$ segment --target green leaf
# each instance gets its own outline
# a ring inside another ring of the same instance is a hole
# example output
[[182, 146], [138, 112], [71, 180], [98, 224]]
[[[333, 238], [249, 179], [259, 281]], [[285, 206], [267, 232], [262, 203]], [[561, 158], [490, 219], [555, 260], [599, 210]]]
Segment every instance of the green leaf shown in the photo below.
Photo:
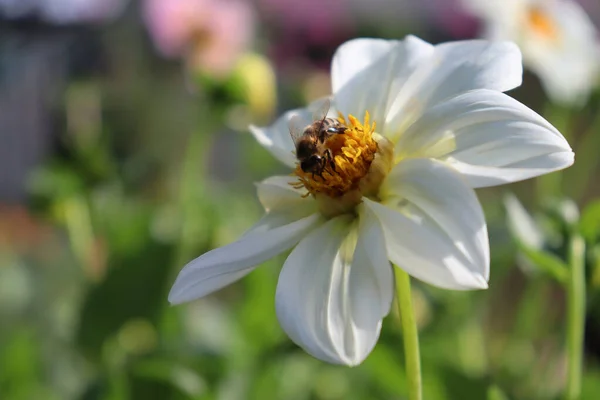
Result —
[[591, 276], [590, 280], [591, 284], [594, 289], [600, 288], [600, 244], [595, 244], [591, 249], [592, 266], [591, 267]]
[[600, 200], [596, 200], [587, 205], [583, 211], [582, 216], [579, 223], [579, 229], [581, 233], [587, 241], [592, 242], [596, 242], [600, 235]]
[[189, 398], [197, 398], [207, 391], [207, 385], [203, 378], [197, 374], [194, 370], [185, 366], [166, 359], [148, 359], [139, 362], [133, 367], [133, 372], [136, 376], [150, 380], [161, 381], [169, 384], [176, 388], [182, 393], [186, 394]]
[[519, 243], [519, 248], [526, 258], [537, 267], [559, 282], [564, 283], [568, 280], [569, 274], [568, 267], [563, 260], [553, 254], [543, 250], [539, 250], [520, 244]]
[[21, 386], [25, 387], [31, 383], [37, 381], [41, 372], [40, 345], [40, 339], [32, 329], [24, 327], [15, 331], [8, 339], [0, 348], [0, 370], [2, 373], [0, 376], [0, 387], [10, 382], [14, 389]]
[[598, 393], [600, 393], [600, 371], [596, 368], [591, 368], [582, 376], [582, 386], [581, 399], [593, 399], [597, 397]]
[[487, 396], [487, 400], [509, 400], [508, 396], [498, 387], [498, 386], [494, 385], [488, 389]]
[[66, 163], [55, 162], [51, 164], [35, 171], [30, 176], [27, 183], [28, 188], [34, 195], [50, 199], [53, 198], [64, 198], [81, 192], [84, 188], [83, 177], [75, 171]]
[[170, 282], [169, 275], [172, 258], [172, 248], [152, 241], [147, 241], [145, 246], [139, 251], [134, 254], [113, 254], [109, 260], [109, 272], [103, 282], [91, 288], [82, 306], [80, 325], [77, 334], [77, 342], [85, 354], [93, 359], [100, 357], [104, 342], [117, 333], [125, 323], [135, 318], [146, 319], [154, 324], [158, 323], [160, 313], [167, 305], [167, 287]]
[[486, 397], [487, 383], [487, 378], [483, 377], [478, 377], [465, 375], [462, 371], [449, 367], [440, 369], [441, 378], [446, 389], [447, 399], [483, 399]]

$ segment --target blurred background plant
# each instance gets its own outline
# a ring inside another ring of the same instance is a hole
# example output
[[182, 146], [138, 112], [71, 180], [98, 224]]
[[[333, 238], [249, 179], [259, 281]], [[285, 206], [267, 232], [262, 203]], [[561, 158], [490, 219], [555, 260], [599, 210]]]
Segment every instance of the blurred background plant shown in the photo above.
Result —
[[[0, 0], [0, 384], [0, 399], [329, 399], [400, 399], [406, 390], [398, 325], [387, 323], [374, 353], [358, 368], [323, 365], [294, 346], [281, 331], [274, 314], [274, 295], [280, 259], [268, 263], [237, 284], [187, 306], [170, 307], [165, 298], [177, 271], [191, 258], [233, 240], [261, 214], [252, 183], [283, 169], [245, 131], [249, 123], [268, 124], [276, 114], [329, 92], [328, 64], [337, 45], [358, 35], [398, 39], [411, 32], [431, 42], [476, 37], [485, 23], [459, 0], [334, 0], [330, 2], [274, 0]], [[438, 290], [415, 282], [414, 298], [421, 335], [425, 399], [555, 399], [563, 396], [567, 379], [566, 304], [570, 241], [575, 234], [585, 241], [586, 326], [582, 399], [596, 399], [600, 390], [600, 205], [599, 201], [600, 94], [593, 75], [582, 84], [589, 96], [577, 103], [549, 101], [539, 78], [527, 72], [522, 87], [510, 93], [552, 121], [569, 139], [576, 153], [576, 165], [562, 173], [513, 185], [508, 196], [505, 188], [478, 191], [486, 210], [492, 249], [492, 278], [487, 292], [462, 293]], [[600, 7], [596, 1], [580, 1], [594, 23], [600, 22]]]

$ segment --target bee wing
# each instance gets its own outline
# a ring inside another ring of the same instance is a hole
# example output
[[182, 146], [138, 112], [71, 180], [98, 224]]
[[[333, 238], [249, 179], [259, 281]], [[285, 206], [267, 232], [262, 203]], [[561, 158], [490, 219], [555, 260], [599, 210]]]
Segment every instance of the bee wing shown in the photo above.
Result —
[[289, 121], [289, 127], [290, 135], [295, 145], [297, 141], [302, 135], [307, 124], [302, 117], [298, 114], [294, 114]]
[[325, 119], [329, 111], [331, 104], [330, 98], [326, 98], [316, 103], [315, 108], [313, 112], [312, 119], [314, 121], [321, 121]]

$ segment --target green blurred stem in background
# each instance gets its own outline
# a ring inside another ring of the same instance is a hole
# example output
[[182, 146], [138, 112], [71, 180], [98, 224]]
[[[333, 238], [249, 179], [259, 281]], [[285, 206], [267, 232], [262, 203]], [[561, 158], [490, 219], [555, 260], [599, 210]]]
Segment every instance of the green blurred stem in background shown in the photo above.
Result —
[[410, 277], [405, 271], [396, 266], [395, 270], [396, 292], [401, 323], [404, 345], [407, 378], [408, 384], [409, 400], [422, 400], [421, 379], [421, 373], [419, 347], [418, 331], [412, 304], [411, 295]]
[[586, 298], [585, 277], [585, 243], [583, 238], [579, 234], [574, 233], [571, 240], [569, 252], [570, 270], [571, 274], [567, 290], [567, 316], [568, 326], [567, 337], [568, 371], [566, 397], [567, 400], [575, 400], [580, 398], [581, 385], [583, 345], [584, 335]]

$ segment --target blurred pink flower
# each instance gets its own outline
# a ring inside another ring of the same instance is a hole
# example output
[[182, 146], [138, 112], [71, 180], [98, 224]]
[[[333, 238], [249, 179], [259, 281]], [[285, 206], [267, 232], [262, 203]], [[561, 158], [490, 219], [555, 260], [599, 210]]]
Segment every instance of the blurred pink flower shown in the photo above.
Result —
[[198, 68], [216, 75], [225, 75], [230, 71], [237, 59], [249, 45], [254, 31], [254, 14], [248, 2], [243, 0], [145, 0], [145, 17], [148, 28], [158, 50], [167, 58], [184, 57], [191, 68]]

